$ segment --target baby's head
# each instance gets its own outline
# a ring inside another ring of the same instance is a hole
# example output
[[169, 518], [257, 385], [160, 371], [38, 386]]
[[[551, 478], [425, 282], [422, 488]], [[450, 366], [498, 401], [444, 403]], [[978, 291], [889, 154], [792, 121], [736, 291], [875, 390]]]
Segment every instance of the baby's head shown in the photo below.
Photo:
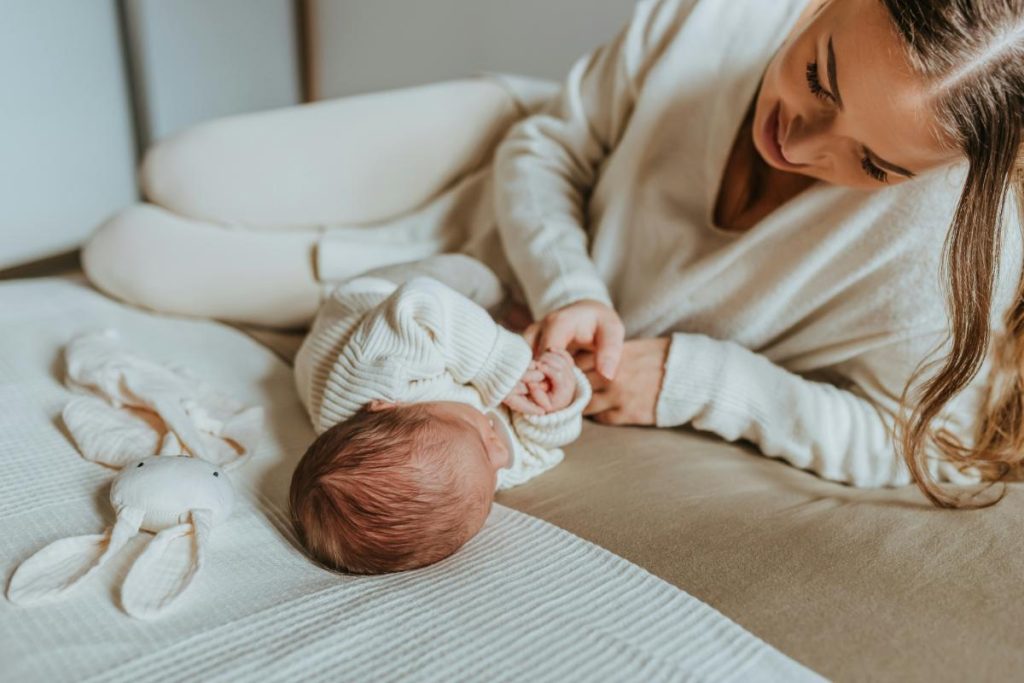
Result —
[[300, 539], [312, 556], [327, 567], [351, 573], [374, 574], [401, 571], [429, 565], [450, 556], [481, 529], [492, 505], [498, 470], [510, 464], [511, 447], [498, 424], [470, 405], [454, 402], [395, 404], [374, 401], [351, 418], [322, 433], [307, 450], [293, 475], [290, 492], [291, 516]]

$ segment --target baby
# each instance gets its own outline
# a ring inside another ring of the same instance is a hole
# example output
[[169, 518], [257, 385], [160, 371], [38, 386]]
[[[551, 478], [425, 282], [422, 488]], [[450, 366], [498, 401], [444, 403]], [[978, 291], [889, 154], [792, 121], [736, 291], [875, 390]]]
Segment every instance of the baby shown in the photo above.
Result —
[[485, 308], [498, 302], [501, 288], [491, 270], [467, 257], [447, 255], [409, 266], [381, 269], [338, 285], [325, 301], [296, 358], [296, 383], [318, 436], [301, 459], [291, 480], [291, 516], [300, 540], [313, 557], [332, 569], [361, 574], [394, 572], [425, 566], [449, 557], [480, 530], [490, 510], [495, 490], [518, 485], [558, 464], [563, 456], [560, 447], [578, 438], [583, 409], [590, 400], [590, 385], [567, 352], [547, 352], [535, 361], [526, 340], [495, 323]]

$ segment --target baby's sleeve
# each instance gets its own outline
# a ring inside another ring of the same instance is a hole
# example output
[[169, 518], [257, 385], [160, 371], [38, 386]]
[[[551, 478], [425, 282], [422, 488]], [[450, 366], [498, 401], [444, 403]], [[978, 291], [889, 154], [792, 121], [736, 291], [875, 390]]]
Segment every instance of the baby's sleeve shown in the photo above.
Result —
[[321, 411], [327, 377], [334, 372], [336, 381], [344, 379], [338, 375], [335, 365], [341, 351], [351, 338], [353, 333], [369, 312], [379, 307], [396, 289], [393, 283], [377, 278], [359, 277], [340, 284], [330, 292], [321, 305], [310, 330], [297, 353], [294, 365], [294, 377], [299, 396], [310, 415], [315, 429], [319, 433], [341, 419], [346, 419], [354, 410], [340, 408], [329, 424], [322, 424]]
[[445, 285], [431, 278], [416, 277], [399, 287], [359, 334], [364, 356], [385, 356], [406, 381], [415, 382], [432, 379], [442, 373], [448, 373], [459, 384], [470, 385], [477, 389], [485, 406], [496, 407], [511, 391], [529, 365], [532, 350], [522, 337], [499, 326], [482, 307]]

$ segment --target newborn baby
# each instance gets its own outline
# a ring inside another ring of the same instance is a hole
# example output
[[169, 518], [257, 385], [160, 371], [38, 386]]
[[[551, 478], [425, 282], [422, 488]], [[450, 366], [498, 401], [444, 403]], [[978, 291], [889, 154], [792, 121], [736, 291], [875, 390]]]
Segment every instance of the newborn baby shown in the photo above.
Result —
[[483, 306], [424, 272], [443, 277], [482, 304], [493, 303], [492, 272], [466, 257], [445, 257], [409, 268], [390, 269], [348, 281], [330, 292], [296, 358], [296, 382], [318, 437], [306, 451], [293, 476], [290, 495], [292, 521], [305, 548], [321, 563], [337, 570], [365, 574], [395, 572], [429, 565], [452, 554], [480, 530], [491, 508], [495, 490], [520, 484], [561, 462], [561, 447], [578, 438], [583, 410], [590, 398], [590, 385], [566, 352], [548, 352], [535, 361], [526, 340], [496, 324]]

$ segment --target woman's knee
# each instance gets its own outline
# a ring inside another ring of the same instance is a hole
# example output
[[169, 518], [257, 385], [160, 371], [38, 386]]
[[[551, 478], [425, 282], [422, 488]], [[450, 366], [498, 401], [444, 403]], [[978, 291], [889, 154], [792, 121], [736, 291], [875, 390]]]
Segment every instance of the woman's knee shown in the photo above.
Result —
[[204, 193], [215, 191], [216, 177], [219, 173], [215, 158], [220, 121], [200, 124], [162, 140], [150, 147], [145, 154], [139, 169], [138, 178], [143, 197], [150, 202], [185, 216], [203, 218], [206, 211], [203, 200]]
[[158, 272], [159, 248], [155, 237], [162, 227], [163, 219], [158, 208], [143, 204], [137, 204], [119, 211], [96, 230], [82, 249], [82, 264], [84, 272], [92, 284], [109, 295], [132, 304], [166, 311], [166, 292]]

